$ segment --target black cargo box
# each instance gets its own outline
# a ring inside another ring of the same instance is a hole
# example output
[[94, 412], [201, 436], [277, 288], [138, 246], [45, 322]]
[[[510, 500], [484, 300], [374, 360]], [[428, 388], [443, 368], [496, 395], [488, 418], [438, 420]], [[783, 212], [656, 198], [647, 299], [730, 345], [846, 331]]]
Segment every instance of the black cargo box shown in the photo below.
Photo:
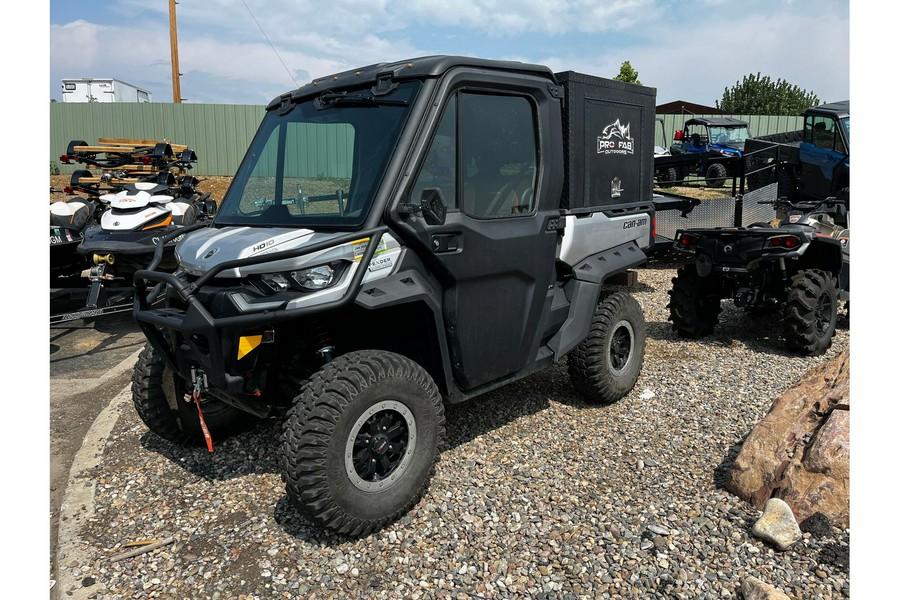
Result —
[[617, 208], [652, 202], [654, 129], [656, 89], [573, 72], [567, 71], [554, 74], [565, 92], [565, 106], [562, 117], [564, 142], [565, 176], [561, 208], [569, 213], [579, 213], [589, 210]]

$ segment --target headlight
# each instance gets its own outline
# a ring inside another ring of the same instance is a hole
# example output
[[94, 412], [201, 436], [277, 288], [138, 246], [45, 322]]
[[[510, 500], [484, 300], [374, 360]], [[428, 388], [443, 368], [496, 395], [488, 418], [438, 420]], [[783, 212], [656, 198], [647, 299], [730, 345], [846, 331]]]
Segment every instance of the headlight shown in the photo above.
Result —
[[272, 274], [264, 274], [260, 276], [262, 283], [270, 289], [274, 293], [285, 291], [290, 288], [290, 281], [284, 274], [278, 273]]
[[339, 280], [345, 264], [337, 262], [295, 271], [263, 274], [254, 279], [258, 288], [264, 293], [268, 295], [289, 291], [312, 292], [323, 290], [334, 284]]
[[323, 265], [303, 270], [292, 272], [290, 275], [292, 280], [299, 286], [304, 289], [315, 291], [321, 290], [331, 285], [335, 280], [335, 270], [329, 265]]

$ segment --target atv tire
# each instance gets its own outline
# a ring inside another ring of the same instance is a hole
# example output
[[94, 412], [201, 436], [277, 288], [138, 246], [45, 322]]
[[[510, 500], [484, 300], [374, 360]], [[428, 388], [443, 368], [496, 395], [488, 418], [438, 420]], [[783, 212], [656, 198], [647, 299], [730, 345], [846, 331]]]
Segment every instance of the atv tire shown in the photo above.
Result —
[[813, 356], [822, 354], [830, 347], [835, 331], [838, 315], [838, 300], [835, 279], [830, 273], [815, 269], [801, 270], [791, 278], [783, 318], [783, 334], [788, 347], [801, 354]]
[[720, 163], [713, 163], [708, 166], [705, 176], [706, 186], [717, 188], [723, 187], [725, 181], [728, 177], [727, 171], [724, 165]]
[[588, 335], [568, 356], [568, 372], [575, 390], [588, 402], [606, 404], [616, 402], [632, 390], [640, 374], [644, 358], [645, 346], [645, 321], [641, 307], [633, 297], [623, 292], [616, 292], [606, 297], [596, 307]]
[[[150, 344], [146, 344], [135, 366], [132, 378], [132, 400], [138, 415], [151, 432], [166, 440], [182, 445], [193, 446], [206, 445], [195, 401], [191, 398], [188, 383], [166, 368], [161, 356]], [[256, 417], [208, 395], [201, 402], [204, 420], [214, 443], [240, 432], [256, 421]]]
[[659, 187], [666, 188], [674, 186], [679, 178], [677, 169], [673, 167], [664, 169], [660, 169], [657, 179]]
[[280, 462], [288, 496], [304, 514], [320, 525], [344, 535], [355, 537], [376, 531], [406, 514], [424, 494], [432, 474], [445, 434], [443, 403], [437, 386], [422, 367], [406, 357], [385, 351], [356, 351], [341, 356], [326, 365], [309, 379], [287, 416], [282, 430]]
[[721, 293], [718, 279], [714, 277], [700, 277], [692, 264], [677, 269], [676, 277], [672, 279], [673, 286], [669, 292], [670, 300], [668, 306], [673, 328], [681, 337], [695, 339], [701, 338], [711, 334], [718, 323], [718, 317], [721, 312]]
[[[759, 171], [746, 175], [745, 181], [747, 190], [748, 192], [760, 189], [775, 182], [774, 174], [769, 170], [767, 171]], [[757, 161], [747, 166], [747, 170], [755, 170], [763, 168], [765, 164], [759, 164]]]

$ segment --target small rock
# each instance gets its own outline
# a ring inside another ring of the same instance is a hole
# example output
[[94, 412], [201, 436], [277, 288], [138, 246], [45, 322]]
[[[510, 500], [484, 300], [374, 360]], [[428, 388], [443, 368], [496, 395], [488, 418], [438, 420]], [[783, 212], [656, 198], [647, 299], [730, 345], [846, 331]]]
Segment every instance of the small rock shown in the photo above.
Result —
[[743, 594], [744, 600], [791, 600], [790, 597], [780, 591], [776, 588], [754, 577], [750, 576], [745, 579], [742, 583], [741, 590]]
[[751, 533], [761, 539], [772, 543], [782, 552], [802, 538], [802, 533], [789, 505], [779, 498], [771, 498], [766, 502], [763, 514], [752, 527]]
[[665, 536], [670, 535], [670, 531], [665, 528], [652, 524], [647, 526], [647, 530], [658, 535]]

